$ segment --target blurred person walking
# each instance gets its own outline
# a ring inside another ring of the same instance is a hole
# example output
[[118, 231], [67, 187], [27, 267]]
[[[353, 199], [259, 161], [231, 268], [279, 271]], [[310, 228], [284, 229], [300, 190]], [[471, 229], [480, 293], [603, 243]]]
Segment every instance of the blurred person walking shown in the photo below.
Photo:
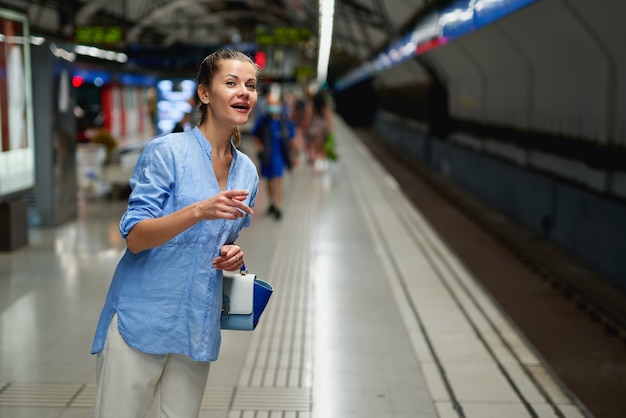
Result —
[[295, 136], [295, 130], [293, 124], [286, 116], [279, 97], [271, 93], [267, 98], [264, 112], [258, 118], [251, 132], [260, 163], [260, 174], [266, 181], [269, 204], [268, 213], [277, 219], [281, 219], [283, 212], [283, 176], [285, 169], [290, 170], [296, 163], [295, 144], [293, 140]]
[[191, 123], [192, 119], [192, 113], [190, 112], [185, 112], [182, 117], [174, 126], [171, 132], [174, 133], [187, 131], [191, 129], [192, 127]]
[[308, 158], [308, 148], [302, 128], [302, 124], [304, 119], [306, 105], [306, 101], [300, 92], [292, 92], [285, 99], [289, 120], [294, 124], [295, 136], [294, 143], [298, 160], [300, 160], [300, 156], [302, 153], [306, 154], [304, 158]]
[[319, 172], [325, 170], [327, 166], [327, 155], [325, 147], [326, 142], [333, 131], [333, 109], [332, 100], [324, 90], [318, 90], [308, 101], [305, 111], [305, 115], [302, 124], [302, 128], [305, 133], [309, 148], [310, 156], [310, 160], [313, 165], [314, 172]]

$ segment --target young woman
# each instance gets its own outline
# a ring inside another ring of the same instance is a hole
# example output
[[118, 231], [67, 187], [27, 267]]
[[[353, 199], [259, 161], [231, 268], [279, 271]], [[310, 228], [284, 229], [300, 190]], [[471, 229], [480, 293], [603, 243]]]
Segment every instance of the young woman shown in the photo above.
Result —
[[[258, 67], [247, 55], [237, 51], [219, 50], [204, 58], [198, 74], [198, 94], [202, 116], [198, 126], [187, 132], [172, 134], [152, 140], [142, 153], [130, 182], [132, 189], [127, 208], [120, 222], [120, 230], [128, 246], [115, 271], [97, 327], [92, 349], [97, 355], [97, 393], [93, 417], [144, 417], [151, 406], [164, 417], [197, 418], [206, 385], [210, 362], [217, 359], [221, 342], [220, 323], [222, 300], [222, 270], [237, 270], [242, 266], [244, 253], [235, 242], [241, 229], [249, 225], [259, 183], [256, 167], [248, 157], [236, 149], [240, 138], [238, 126], [245, 124], [256, 103]], [[230, 143], [234, 134], [236, 145]]]

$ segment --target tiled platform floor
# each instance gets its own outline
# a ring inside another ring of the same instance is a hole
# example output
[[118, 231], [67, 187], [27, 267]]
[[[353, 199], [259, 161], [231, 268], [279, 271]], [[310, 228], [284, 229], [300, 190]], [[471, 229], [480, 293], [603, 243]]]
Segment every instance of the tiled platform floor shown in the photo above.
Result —
[[[496, 417], [583, 417], [577, 408], [457, 258], [446, 247], [417, 211], [407, 202], [391, 177], [375, 162], [342, 120], [336, 121], [340, 161], [321, 174], [312, 173], [309, 166], [300, 166], [286, 177], [285, 217], [279, 222], [266, 216], [264, 193], [260, 194], [252, 227], [242, 233], [239, 241], [246, 253], [248, 268], [273, 284], [276, 290], [261, 324], [254, 333], [225, 332], [220, 361], [213, 364], [201, 417], [367, 418]], [[32, 229], [28, 248], [0, 255], [0, 418], [89, 418], [94, 391], [95, 358], [88, 353], [95, 324], [112, 273], [124, 247], [116, 226], [125, 204], [118, 201], [83, 201], [78, 220], [51, 229]]]

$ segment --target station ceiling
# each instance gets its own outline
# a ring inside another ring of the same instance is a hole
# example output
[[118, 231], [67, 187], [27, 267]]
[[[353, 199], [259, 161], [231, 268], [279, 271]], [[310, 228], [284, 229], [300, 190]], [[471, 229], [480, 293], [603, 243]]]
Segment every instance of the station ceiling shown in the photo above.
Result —
[[[27, 11], [32, 33], [75, 42], [76, 35], [108, 37], [108, 47], [140, 55], [151, 51], [167, 61], [167, 57], [187, 50], [255, 42], [260, 34], [270, 35], [265, 38], [270, 43], [277, 27], [291, 39], [309, 31], [311, 37], [296, 43], [312, 66], [316, 65], [319, 18], [319, 1], [306, 0], [61, 0], [0, 0], [0, 4]], [[329, 77], [337, 76], [367, 59], [401, 33], [427, 9], [442, 1], [432, 0], [335, 0], [333, 39], [329, 67]], [[91, 33], [89, 28], [119, 28], [117, 32]], [[295, 28], [302, 32], [290, 33], [286, 28]], [[282, 38], [278, 42], [291, 42]]]

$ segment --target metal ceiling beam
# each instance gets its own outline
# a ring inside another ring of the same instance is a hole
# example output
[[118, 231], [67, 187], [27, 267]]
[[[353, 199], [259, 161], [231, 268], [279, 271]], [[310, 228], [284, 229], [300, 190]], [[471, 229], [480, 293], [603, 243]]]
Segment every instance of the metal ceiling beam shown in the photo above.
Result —
[[[259, 0], [182, 0], [164, 1], [153, 1], [153, 7], [149, 8], [142, 16], [138, 17], [136, 23], [127, 33], [127, 42], [137, 42], [141, 33], [145, 27], [154, 25], [157, 32], [161, 26], [160, 20], [164, 17], [185, 10], [186, 6], [201, 4], [207, 6], [209, 16], [218, 16], [224, 19], [229, 18], [235, 20], [242, 17], [258, 20], [265, 23], [276, 24], [293, 23], [294, 15], [291, 11], [273, 1], [260, 2]], [[222, 6], [227, 3], [239, 4], [244, 3], [249, 6], [249, 10], [241, 9], [217, 8], [213, 10], [212, 5]], [[183, 19], [185, 23], [180, 26], [187, 26], [188, 22], [194, 24], [199, 20], [197, 15], [186, 14]], [[164, 33], [167, 39], [171, 41], [178, 37], [170, 33]], [[317, 32], [317, 26], [309, 28]], [[213, 23], [214, 18], [208, 18]], [[180, 34], [183, 28], [176, 32]]]
[[356, 57], [360, 57], [360, 50], [364, 48], [363, 42], [359, 41], [358, 39], [351, 21], [350, 20], [346, 20], [343, 26], [346, 30], [346, 34], [344, 38], [352, 45], [353, 52], [352, 55]]
[[389, 38], [392, 38], [396, 36], [396, 30], [389, 16], [389, 14], [382, 0], [374, 0], [374, 5], [378, 12], [378, 14], [382, 20], [386, 29], [386, 32]]
[[388, 21], [376, 11], [361, 4], [353, 0], [341, 0], [336, 3], [336, 14], [348, 19], [352, 19], [376, 28], [380, 30], [387, 31]]
[[[188, 30], [189, 27], [200, 27], [203, 25], [218, 25], [225, 28], [229, 25], [224, 20], [230, 17], [235, 18], [241, 18], [246, 17], [253, 18], [271, 25], [284, 23], [284, 21], [280, 20], [275, 16], [270, 14], [262, 14], [252, 11], [234, 11], [225, 11], [202, 16], [187, 22], [183, 25], [178, 24], [178, 29], [170, 33], [164, 40], [164, 46], [168, 46], [176, 42], [184, 32]], [[162, 26], [160, 22], [158, 26]]]

